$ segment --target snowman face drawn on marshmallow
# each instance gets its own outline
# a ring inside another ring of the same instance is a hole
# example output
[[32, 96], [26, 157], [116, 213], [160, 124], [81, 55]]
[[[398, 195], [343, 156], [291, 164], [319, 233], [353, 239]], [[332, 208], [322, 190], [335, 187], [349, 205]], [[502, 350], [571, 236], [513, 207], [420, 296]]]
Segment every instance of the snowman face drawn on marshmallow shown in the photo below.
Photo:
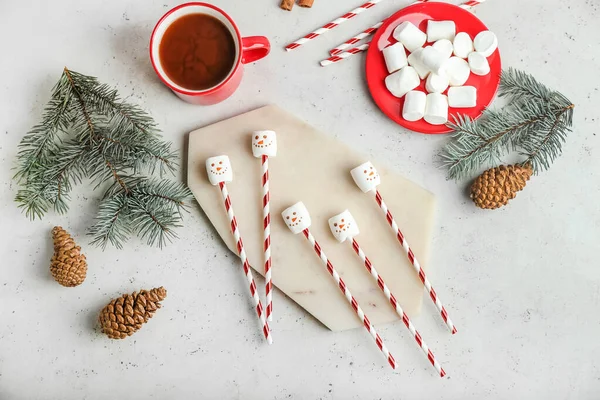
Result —
[[347, 209], [345, 211], [333, 217], [328, 220], [330, 229], [335, 238], [341, 243], [349, 239], [353, 238], [359, 234], [359, 230], [356, 222], [351, 214]]
[[259, 158], [263, 155], [267, 156], [272, 157], [276, 156], [277, 150], [277, 146], [276, 133], [273, 131], [258, 131], [253, 133], [252, 140], [252, 147], [253, 155]]
[[223, 156], [218, 156], [207, 159], [206, 164], [207, 173], [209, 180], [212, 185], [217, 185], [222, 182], [231, 182], [233, 178], [233, 174], [231, 165], [228, 156], [222, 155]]
[[375, 168], [371, 162], [367, 162], [351, 170], [351, 174], [357, 186], [365, 193], [375, 189], [380, 183], [380, 176]]
[[299, 202], [283, 211], [281, 215], [284, 221], [290, 230], [295, 234], [301, 233], [305, 229], [309, 228], [311, 224], [311, 220], [308, 211], [305, 206], [302, 202]]

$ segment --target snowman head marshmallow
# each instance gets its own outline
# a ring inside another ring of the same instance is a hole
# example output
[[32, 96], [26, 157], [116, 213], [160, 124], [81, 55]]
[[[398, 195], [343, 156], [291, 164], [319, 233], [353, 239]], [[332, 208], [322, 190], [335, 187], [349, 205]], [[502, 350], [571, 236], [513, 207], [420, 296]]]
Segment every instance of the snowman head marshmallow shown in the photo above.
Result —
[[255, 131], [252, 136], [252, 152], [255, 157], [259, 158], [264, 155], [271, 157], [275, 157], [277, 152], [277, 146], [276, 133], [273, 131]]
[[302, 202], [299, 202], [284, 210], [281, 215], [284, 221], [290, 230], [295, 234], [301, 233], [305, 229], [309, 228], [311, 224], [311, 219], [308, 210]]
[[367, 162], [351, 170], [351, 174], [353, 179], [358, 187], [365, 193], [376, 189], [376, 188], [380, 183], [380, 176], [375, 168], [371, 162]]
[[355, 220], [349, 211], [345, 209], [345, 211], [329, 219], [328, 221], [330, 229], [333, 235], [340, 243], [344, 242], [349, 239], [352, 239], [359, 234], [359, 229]]
[[206, 161], [206, 168], [208, 177], [211, 184], [216, 186], [220, 183], [225, 182], [231, 182], [233, 178], [233, 173], [229, 158], [228, 156], [222, 155], [209, 158]]

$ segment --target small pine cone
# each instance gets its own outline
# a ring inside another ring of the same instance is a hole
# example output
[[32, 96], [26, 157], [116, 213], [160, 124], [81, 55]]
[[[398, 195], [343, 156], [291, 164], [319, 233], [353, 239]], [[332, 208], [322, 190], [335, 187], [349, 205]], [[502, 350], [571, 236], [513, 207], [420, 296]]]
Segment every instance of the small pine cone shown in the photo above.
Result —
[[51, 260], [50, 271], [55, 280], [60, 284], [66, 287], [74, 287], [79, 285], [84, 282], [87, 272], [87, 263], [85, 255], [81, 254], [81, 249], [74, 241], [69, 233], [60, 226], [55, 226], [52, 231], [52, 235], [54, 244], [54, 254]]
[[524, 165], [517, 165], [501, 166], [489, 169], [477, 178], [471, 187], [471, 195], [470, 195], [477, 207], [484, 209], [494, 209], [499, 208], [507, 204], [511, 199], [515, 198], [517, 193], [525, 187], [527, 182], [533, 174], [533, 169], [529, 163]]
[[123, 339], [131, 335], [141, 328], [143, 324], [147, 322], [161, 305], [159, 302], [165, 299], [167, 293], [163, 286], [149, 291], [143, 290], [129, 294], [125, 294], [118, 298], [113, 300], [102, 309], [99, 318], [102, 330], [110, 339]]

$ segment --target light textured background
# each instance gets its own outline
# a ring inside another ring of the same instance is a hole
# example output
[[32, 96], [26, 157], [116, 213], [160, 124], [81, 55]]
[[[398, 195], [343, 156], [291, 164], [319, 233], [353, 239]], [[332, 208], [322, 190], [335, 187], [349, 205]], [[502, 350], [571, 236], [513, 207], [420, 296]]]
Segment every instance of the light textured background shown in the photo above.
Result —
[[[182, 104], [157, 81], [147, 59], [147, 39], [156, 20], [177, 2], [169, 1], [1, 1], [0, 5], [0, 244], [0, 399], [207, 398], [212, 399], [505, 399], [509, 398], [596, 399], [600, 390], [600, 316], [600, 272], [597, 249], [600, 226], [598, 135], [600, 9], [592, 0], [488, 0], [476, 13], [499, 35], [504, 65], [528, 70], [550, 86], [561, 90], [577, 104], [574, 129], [561, 157], [547, 173], [535, 178], [508, 208], [495, 212], [477, 211], [465, 196], [466, 183], [448, 182], [433, 160], [448, 138], [408, 133], [384, 118], [371, 101], [365, 87], [361, 56], [324, 70], [315, 63], [334, 45], [408, 3], [390, 0], [299, 51], [286, 55], [282, 45], [343, 13], [361, 1], [316, 0], [313, 10], [278, 11], [276, 0], [214, 2], [229, 11], [246, 35], [264, 34], [271, 38], [274, 50], [269, 58], [247, 68], [246, 78], [236, 95], [221, 105], [205, 108]], [[266, 348], [257, 330], [238, 262], [225, 248], [201, 212], [193, 209], [180, 233], [181, 239], [161, 252], [134, 241], [123, 251], [94, 249], [86, 245], [85, 230], [95, 212], [98, 195], [83, 187], [74, 198], [69, 216], [50, 215], [42, 221], [28, 222], [12, 201], [17, 187], [10, 181], [18, 141], [37, 120], [64, 65], [111, 84], [152, 113], [169, 139], [184, 150], [186, 133], [198, 127], [270, 103], [281, 104], [311, 124], [393, 168], [438, 195], [439, 205], [431, 262], [436, 264], [434, 280], [460, 332], [450, 338], [432, 308], [414, 320], [450, 375], [447, 379], [438, 379], [400, 323], [378, 327], [401, 366], [393, 373], [363, 330], [333, 334], [288, 300], [276, 293], [276, 344]], [[114, 295], [160, 285], [167, 287], [170, 293], [159, 313], [143, 330], [127, 341], [111, 342], [94, 331], [98, 309]], [[50, 229], [55, 223], [68, 227], [83, 244], [91, 264], [88, 279], [80, 288], [65, 289], [52, 282], [47, 269], [51, 252]]]

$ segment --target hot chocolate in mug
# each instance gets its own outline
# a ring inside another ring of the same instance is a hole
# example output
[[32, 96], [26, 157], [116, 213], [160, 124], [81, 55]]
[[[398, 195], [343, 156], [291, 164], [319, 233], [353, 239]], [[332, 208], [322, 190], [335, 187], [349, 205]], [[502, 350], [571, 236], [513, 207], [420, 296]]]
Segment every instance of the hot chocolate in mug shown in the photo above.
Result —
[[242, 80], [244, 64], [256, 61], [268, 55], [271, 45], [265, 36], [242, 37], [237, 26], [229, 15], [219, 8], [207, 3], [191, 2], [174, 7], [160, 19], [155, 27], [150, 40], [150, 59], [157, 74], [164, 84], [183, 100], [192, 104], [209, 105], [223, 101], [234, 93]]

